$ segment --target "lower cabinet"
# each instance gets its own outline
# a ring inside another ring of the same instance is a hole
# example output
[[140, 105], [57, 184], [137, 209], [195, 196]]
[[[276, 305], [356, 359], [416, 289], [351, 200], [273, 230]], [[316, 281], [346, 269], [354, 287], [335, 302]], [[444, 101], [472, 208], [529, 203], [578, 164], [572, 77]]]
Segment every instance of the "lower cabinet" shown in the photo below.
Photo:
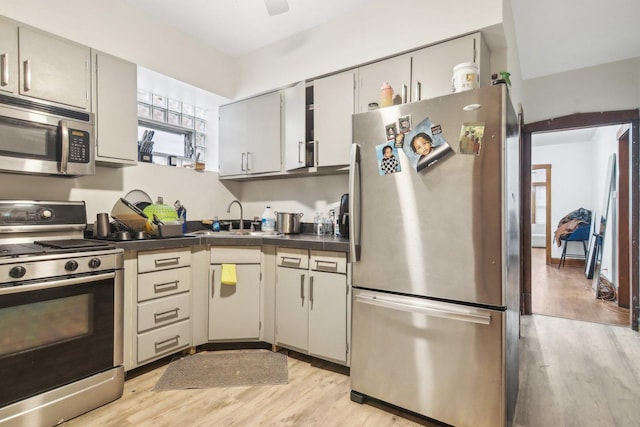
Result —
[[341, 364], [348, 364], [348, 312], [349, 288], [346, 275], [346, 253], [289, 248], [277, 248], [276, 289], [276, 344]]
[[136, 283], [134, 290], [133, 322], [132, 329], [134, 336], [130, 337], [133, 343], [133, 351], [127, 369], [134, 368], [191, 346], [192, 338], [191, 264], [191, 248], [179, 248], [138, 252]]
[[[223, 247], [211, 247], [211, 264], [209, 270], [208, 337], [210, 341], [255, 340], [260, 339], [261, 319], [261, 248], [257, 246], [227, 246]], [[222, 284], [223, 273], [230, 276], [235, 276], [235, 283]]]

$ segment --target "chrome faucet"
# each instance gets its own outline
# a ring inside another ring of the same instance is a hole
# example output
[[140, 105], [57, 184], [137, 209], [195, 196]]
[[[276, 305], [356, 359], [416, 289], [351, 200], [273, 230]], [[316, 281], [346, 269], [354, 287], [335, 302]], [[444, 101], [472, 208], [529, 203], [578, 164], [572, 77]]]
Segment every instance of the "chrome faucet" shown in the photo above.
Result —
[[236, 199], [237, 200], [233, 200], [229, 205], [226, 212], [230, 214], [230, 210], [231, 206], [235, 203], [237, 203], [240, 209], [240, 222], [239, 229], [242, 230], [243, 230], [243, 208], [241, 203]]

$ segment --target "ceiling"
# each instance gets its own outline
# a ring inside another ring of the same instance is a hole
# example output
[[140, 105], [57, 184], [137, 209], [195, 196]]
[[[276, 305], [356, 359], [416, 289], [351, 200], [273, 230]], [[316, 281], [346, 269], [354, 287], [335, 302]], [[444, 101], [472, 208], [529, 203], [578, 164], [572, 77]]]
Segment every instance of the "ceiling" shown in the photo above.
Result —
[[[640, 0], [615, 0], [607, 2], [600, 0], [539, 0], [533, 1], [511, 0], [515, 24], [515, 30], [523, 79], [527, 79], [640, 56], [640, 26], [636, 22], [640, 15]], [[162, 21], [232, 57], [237, 57], [321, 24], [364, 5], [374, 0], [288, 0], [289, 11], [275, 16], [268, 15], [264, 0], [123, 0], [126, 4], [139, 9], [152, 18]]]

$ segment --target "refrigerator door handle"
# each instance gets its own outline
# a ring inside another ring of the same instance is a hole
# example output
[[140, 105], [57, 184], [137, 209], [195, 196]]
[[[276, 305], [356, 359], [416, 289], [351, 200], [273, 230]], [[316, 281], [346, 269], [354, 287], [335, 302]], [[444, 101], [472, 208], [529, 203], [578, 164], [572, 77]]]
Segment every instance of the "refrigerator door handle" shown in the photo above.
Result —
[[486, 325], [491, 324], [491, 314], [476, 314], [430, 307], [426, 307], [412, 304], [408, 304], [392, 300], [377, 296], [357, 295], [355, 299], [358, 302], [386, 308], [430, 316], [443, 318]]
[[348, 218], [350, 234], [349, 238], [350, 252], [349, 251], [351, 263], [359, 261], [360, 237], [360, 220], [359, 203], [360, 191], [359, 187], [360, 183], [360, 148], [359, 144], [353, 143], [351, 147], [349, 182], [349, 214]]

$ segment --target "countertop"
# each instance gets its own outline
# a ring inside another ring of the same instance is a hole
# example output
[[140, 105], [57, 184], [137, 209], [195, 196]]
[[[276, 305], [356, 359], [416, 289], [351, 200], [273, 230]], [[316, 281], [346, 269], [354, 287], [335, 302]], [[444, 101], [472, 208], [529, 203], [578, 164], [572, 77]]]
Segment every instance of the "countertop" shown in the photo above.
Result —
[[142, 240], [118, 241], [110, 242], [127, 251], [136, 251], [166, 249], [189, 246], [202, 245], [238, 246], [269, 245], [318, 250], [349, 252], [349, 239], [337, 238], [330, 236], [319, 236], [312, 234], [292, 234], [275, 236], [271, 235], [235, 235], [225, 232], [202, 236], [185, 236], [165, 238], [158, 238]]

